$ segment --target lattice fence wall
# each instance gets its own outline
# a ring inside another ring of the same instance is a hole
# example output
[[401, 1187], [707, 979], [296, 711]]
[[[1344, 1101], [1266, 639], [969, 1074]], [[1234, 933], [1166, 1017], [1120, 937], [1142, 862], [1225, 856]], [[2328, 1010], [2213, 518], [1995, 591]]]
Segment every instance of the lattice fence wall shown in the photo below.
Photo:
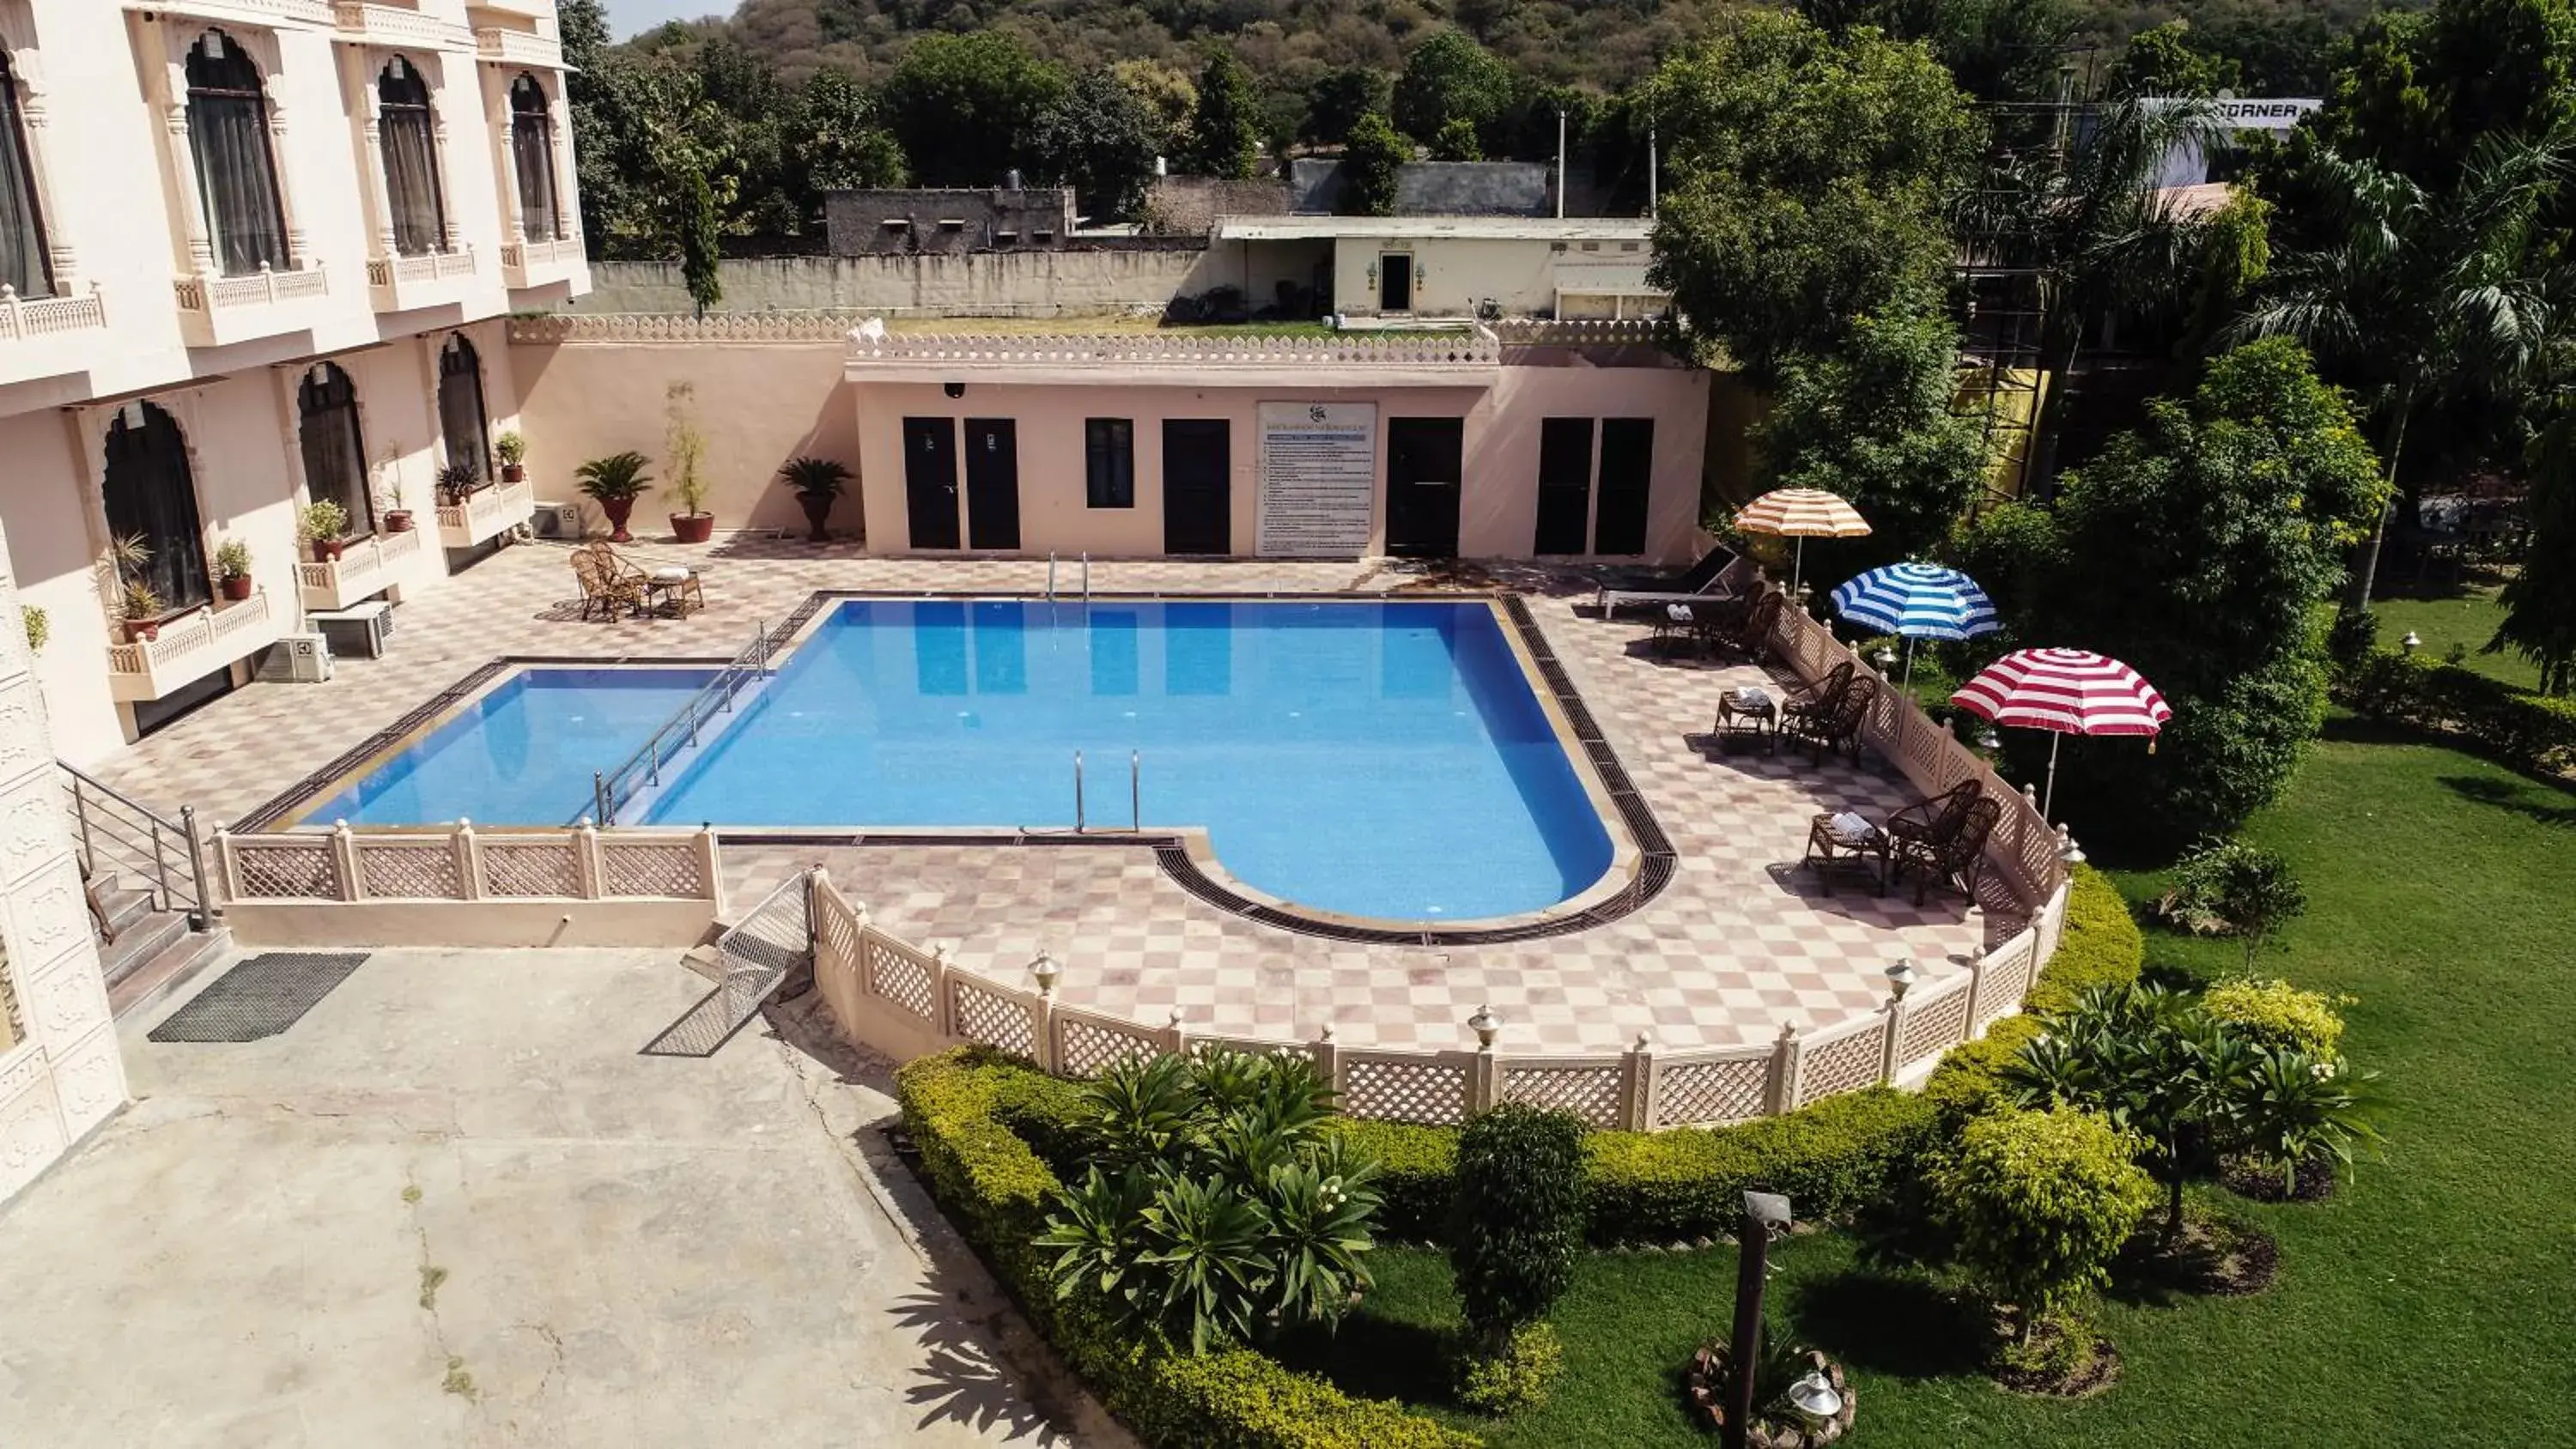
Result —
[[951, 1011], [951, 1031], [956, 1035], [1029, 1058], [1036, 1055], [1036, 1038], [1032, 1010], [1020, 1000], [958, 972], [948, 976]]
[[225, 899], [238, 902], [400, 900], [468, 903], [485, 900], [623, 899], [708, 901], [721, 898], [715, 839], [709, 832], [638, 829], [517, 832], [483, 835], [462, 824], [437, 832], [361, 833], [342, 825], [326, 831], [240, 834], [216, 832], [215, 861]]
[[1498, 1094], [1501, 1099], [1541, 1108], [1570, 1111], [1595, 1127], [1615, 1128], [1623, 1124], [1627, 1070], [1620, 1058], [1597, 1062], [1527, 1063], [1508, 1062], [1501, 1068]]
[[262, 899], [340, 900], [343, 895], [329, 841], [303, 838], [291, 841], [239, 841], [222, 854], [227, 862], [226, 898], [233, 900]]
[[1958, 987], [1918, 1002], [1909, 1002], [1897, 1061], [1907, 1068], [1966, 1040], [1968, 1025], [1969, 993], [1963, 981]]
[[1881, 1017], [1848, 1034], [1806, 1047], [1802, 1059], [1798, 1104], [1802, 1106], [1822, 1098], [1876, 1084], [1881, 1080], [1880, 1071], [1886, 1035], [1886, 1019]]
[[1767, 1048], [1761, 1055], [1657, 1061], [1653, 1127], [1716, 1124], [1748, 1120], [1767, 1113], [1774, 1055]]
[[370, 840], [359, 854], [365, 894], [372, 898], [452, 900], [464, 898], [456, 847], [445, 838], [424, 842]]
[[1060, 1011], [1053, 1020], [1056, 1069], [1066, 1076], [1087, 1079], [1118, 1062], [1155, 1055], [1161, 1050], [1161, 1038], [1143, 1028], [1086, 1013]]
[[1469, 1109], [1470, 1064], [1456, 1053], [1425, 1057], [1342, 1052], [1337, 1086], [1345, 1113], [1380, 1120], [1438, 1125], [1461, 1121]]
[[568, 898], [581, 896], [581, 879], [578, 853], [569, 839], [523, 841], [486, 838], [480, 846], [485, 894], [495, 898]]

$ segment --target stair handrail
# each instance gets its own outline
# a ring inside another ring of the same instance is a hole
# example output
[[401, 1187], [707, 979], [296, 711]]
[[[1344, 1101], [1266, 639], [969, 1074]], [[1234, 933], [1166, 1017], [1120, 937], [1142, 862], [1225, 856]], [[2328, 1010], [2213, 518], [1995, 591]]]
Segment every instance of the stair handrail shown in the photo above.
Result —
[[[82, 860], [90, 872], [98, 865], [88, 801], [93, 794], [141, 819], [151, 839], [134, 843], [148, 850], [152, 858], [158, 909], [169, 910], [178, 901], [189, 906], [190, 929], [204, 932], [221, 912], [209, 889], [202, 839], [197, 829], [195, 807], [182, 804], [176, 821], [59, 758], [56, 763], [70, 778]], [[169, 835], [184, 842], [191, 896], [183, 897], [173, 891], [170, 880]]]

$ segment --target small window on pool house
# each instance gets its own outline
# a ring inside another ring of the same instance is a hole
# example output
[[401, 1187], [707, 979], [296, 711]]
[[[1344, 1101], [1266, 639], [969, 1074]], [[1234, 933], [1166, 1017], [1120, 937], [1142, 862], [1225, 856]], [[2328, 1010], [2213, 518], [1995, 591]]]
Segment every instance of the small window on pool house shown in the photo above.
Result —
[[1133, 420], [1095, 418], [1086, 420], [1087, 506], [1091, 508], [1131, 508], [1134, 504]]

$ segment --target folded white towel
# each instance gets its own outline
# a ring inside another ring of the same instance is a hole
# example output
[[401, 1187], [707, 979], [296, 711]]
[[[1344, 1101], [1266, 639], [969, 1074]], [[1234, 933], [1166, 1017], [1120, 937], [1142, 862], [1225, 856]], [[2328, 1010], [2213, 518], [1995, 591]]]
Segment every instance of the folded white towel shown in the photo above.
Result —
[[1847, 837], [1865, 839], [1876, 835], [1876, 827], [1865, 818], [1853, 812], [1843, 811], [1835, 814], [1830, 823], [1836, 833]]
[[1768, 705], [1772, 702], [1767, 690], [1758, 686], [1740, 688], [1734, 692], [1740, 706], [1759, 708]]
[[694, 577], [694, 570], [679, 566], [669, 566], [654, 569], [650, 576], [653, 581], [659, 583], [678, 583], [685, 582]]
[[1687, 623], [1694, 619], [1690, 606], [1679, 603], [1671, 603], [1666, 606], [1667, 618], [1674, 622]]

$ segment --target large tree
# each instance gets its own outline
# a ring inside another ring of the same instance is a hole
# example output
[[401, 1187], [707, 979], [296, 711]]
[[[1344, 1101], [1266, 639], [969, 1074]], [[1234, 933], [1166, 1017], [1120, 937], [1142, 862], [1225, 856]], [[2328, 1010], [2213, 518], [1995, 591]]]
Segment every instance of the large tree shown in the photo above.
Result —
[[1038, 115], [1028, 141], [1041, 178], [1074, 187], [1081, 213], [1097, 221], [1126, 220], [1135, 215], [1163, 144], [1155, 114], [1144, 99], [1105, 67], [1081, 76], [1066, 96]]
[[1069, 90], [1062, 71], [1035, 56], [1014, 33], [983, 31], [969, 35], [926, 34], [916, 39], [881, 88], [881, 108], [922, 186], [999, 186], [1008, 170], [1020, 163], [1035, 119]]
[[909, 178], [909, 169], [899, 144], [882, 122], [874, 98], [849, 72], [831, 66], [815, 72], [799, 93], [789, 120], [789, 143], [809, 192], [904, 186]]
[[2511, 649], [2540, 667], [2542, 692], [2554, 695], [2576, 694], [2576, 403], [2563, 399], [2532, 450], [2531, 540], [2520, 572], [2503, 588], [2507, 616], [2488, 648]]
[[2576, 7], [2567, 0], [2439, 0], [2427, 11], [2390, 10], [2370, 20], [2354, 38], [2348, 64], [2334, 79], [2327, 107], [2314, 124], [2316, 138], [2340, 155], [2367, 161], [2434, 191], [2446, 189], [2459, 180], [2482, 139], [2500, 133], [2534, 138], [2576, 124]]
[[1971, 104], [1928, 50], [1861, 30], [1840, 41], [1794, 15], [1756, 9], [1731, 13], [1712, 41], [1665, 64], [1639, 102], [1660, 129], [1670, 178], [1654, 240], [1655, 275], [1672, 293], [1702, 350], [1720, 352], [1766, 385], [1791, 353], [1832, 353], [1858, 317], [1884, 311], [1898, 299], [1940, 289], [1956, 254], [1943, 216], [1968, 181], [1985, 132]]
[[2375, 460], [2341, 393], [2318, 379], [2308, 354], [2289, 338], [2250, 343], [2212, 361], [2191, 398], [2153, 401], [2140, 428], [2116, 438], [2098, 459], [2071, 474], [2055, 516], [2054, 579], [2027, 601], [2028, 618], [2014, 621], [2024, 641], [2097, 650], [2130, 663], [2164, 694], [2175, 713], [2153, 753], [2115, 741], [2070, 751], [2059, 797], [2092, 828], [2171, 842], [2232, 829], [2279, 794], [2323, 717], [2325, 678], [2317, 613], [2343, 580], [2345, 554], [2379, 512], [2383, 490]]
[[[2448, 188], [2435, 190], [2372, 161], [2314, 148], [2298, 172], [2322, 244], [2275, 259], [2266, 298], [2238, 324], [2241, 335], [2287, 334], [2302, 339], [2345, 378], [2375, 387], [2387, 479], [2397, 481], [2411, 423], [2426, 406], [2446, 399], [2510, 391], [2529, 377], [2565, 324], [2553, 295], [2559, 288], [2536, 241], [2538, 218], [2566, 176], [2566, 147], [2553, 139], [2532, 143], [2489, 134], [2475, 145]], [[2348, 608], [2367, 607], [2388, 519], [2384, 513], [2368, 531], [2347, 592]]]
[[1513, 100], [1518, 79], [1511, 67], [1459, 30], [1439, 29], [1412, 49], [1394, 86], [1392, 121], [1404, 133], [1422, 141], [1439, 136], [1452, 122], [1462, 120], [1481, 133], [1501, 119]]
[[1365, 115], [1387, 111], [1391, 86], [1385, 73], [1368, 67], [1350, 67], [1328, 73], [1309, 88], [1301, 136], [1310, 143], [1329, 146], [1345, 144], [1358, 120]]
[[1196, 108], [1192, 125], [1192, 169], [1200, 174], [1226, 179], [1248, 179], [1254, 175], [1259, 158], [1264, 121], [1247, 71], [1230, 47], [1218, 46], [1198, 79]]

